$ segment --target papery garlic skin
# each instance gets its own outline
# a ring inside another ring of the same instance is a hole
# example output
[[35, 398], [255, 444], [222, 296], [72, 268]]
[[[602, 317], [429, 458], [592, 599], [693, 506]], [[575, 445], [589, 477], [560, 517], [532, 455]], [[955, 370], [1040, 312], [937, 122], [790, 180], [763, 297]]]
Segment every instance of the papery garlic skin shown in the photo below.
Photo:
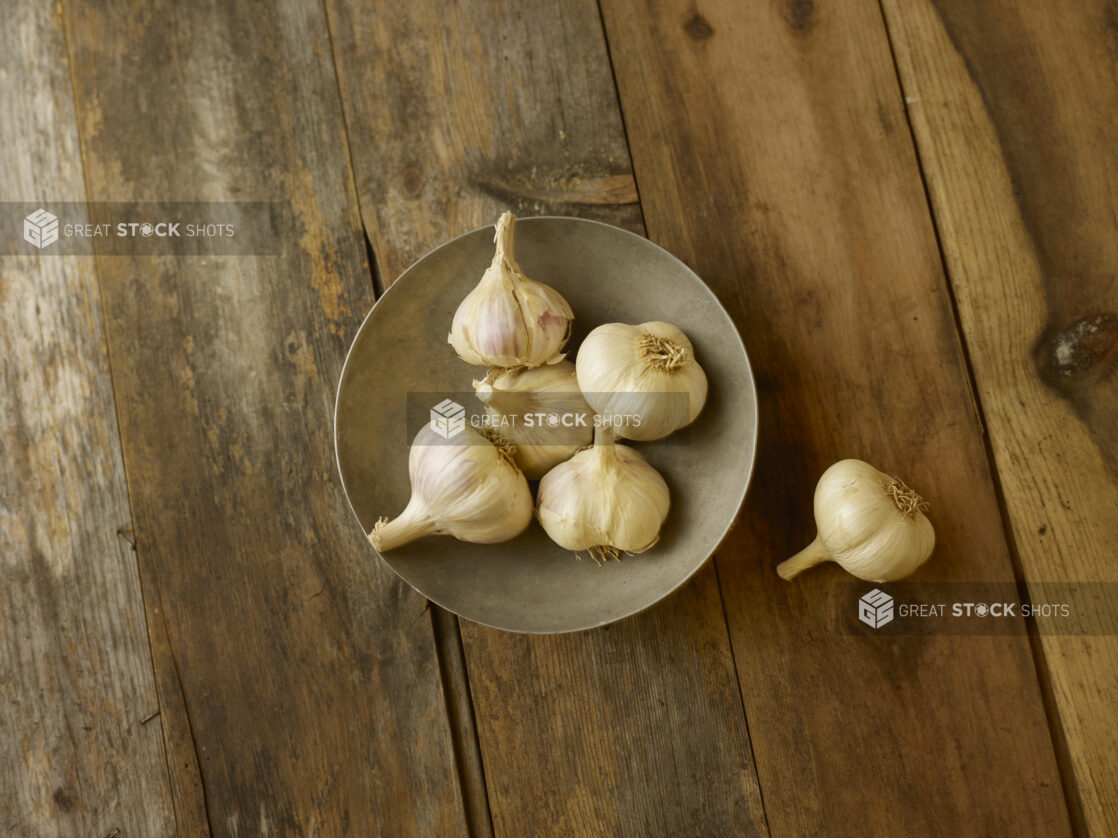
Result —
[[463, 541], [487, 544], [510, 540], [523, 531], [531, 521], [533, 510], [532, 498], [526, 479], [507, 454], [471, 427], [467, 427], [450, 440], [442, 438], [426, 424], [413, 441], [409, 456], [409, 475], [413, 494], [404, 511], [392, 521], [380, 520], [368, 536], [378, 551], [384, 552], [429, 534], [449, 534]]
[[814, 497], [814, 511], [818, 534], [812, 544], [777, 567], [778, 575], [788, 580], [808, 568], [827, 560], [836, 562], [851, 574], [866, 581], [881, 583], [899, 580], [910, 575], [930, 557], [935, 545], [934, 527], [924, 514], [927, 504], [902, 482], [860, 460], [850, 459], [834, 463], [820, 478]]
[[617, 557], [620, 552], [635, 554], [646, 551], [657, 543], [661, 528], [670, 508], [670, 492], [662, 476], [634, 449], [627, 446], [596, 441], [592, 447], [582, 450], [572, 458], [549, 471], [540, 482], [537, 497], [537, 516], [546, 533], [560, 546], [575, 552], [587, 551], [596, 558]]
[[639, 417], [639, 425], [629, 421], [618, 431], [622, 437], [637, 441], [650, 441], [663, 438], [694, 421], [705, 405], [709, 384], [704, 371], [695, 359], [693, 346], [685, 334], [675, 326], [662, 322], [648, 322], [637, 325], [611, 323], [594, 328], [582, 343], [576, 361], [577, 382], [584, 395], [596, 412], [604, 416]]
[[[486, 413], [502, 437], [515, 447], [514, 459], [529, 480], [537, 480], [558, 464], [567, 460], [592, 442], [594, 414], [578, 387], [573, 363], [564, 360], [552, 365], [525, 369], [492, 368], [484, 380], [473, 382], [476, 395], [486, 406]], [[581, 417], [587, 424], [574, 427], [562, 425], [563, 417]], [[560, 425], [550, 427], [546, 417], [553, 416]]]
[[564, 357], [562, 351], [570, 336], [573, 313], [568, 303], [554, 288], [525, 277], [514, 259], [514, 215], [507, 211], [499, 219], [495, 232], [496, 251], [491, 264], [476, 287], [463, 299], [454, 316], [448, 340], [462, 360], [475, 365], [510, 367], [534, 367], [559, 361]]

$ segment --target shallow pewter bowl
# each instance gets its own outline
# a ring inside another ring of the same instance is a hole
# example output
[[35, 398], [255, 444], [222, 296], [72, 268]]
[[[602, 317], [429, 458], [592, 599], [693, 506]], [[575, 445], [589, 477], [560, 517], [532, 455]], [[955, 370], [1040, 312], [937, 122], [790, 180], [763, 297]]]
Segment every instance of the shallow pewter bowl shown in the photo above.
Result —
[[[647, 552], [598, 566], [588, 555], [580, 558], [552, 543], [535, 520], [524, 534], [503, 544], [480, 545], [432, 535], [384, 554], [388, 565], [422, 595], [460, 616], [488, 626], [519, 632], [558, 633], [598, 627], [644, 610], [678, 589], [704, 565], [733, 525], [744, 499], [755, 459], [758, 420], [756, 391], [745, 348], [730, 318], [710, 289], [686, 265], [647, 239], [604, 223], [568, 217], [537, 217], [517, 220], [515, 257], [527, 276], [555, 287], [570, 303], [576, 316], [570, 359], [589, 330], [603, 323], [665, 320], [680, 327], [690, 338], [711, 385], [706, 407], [692, 426], [656, 443], [632, 443], [665, 478], [671, 490], [671, 509], [658, 544]], [[492, 260], [494, 227], [489, 225], [444, 243], [411, 266], [379, 299], [360, 328], [342, 370], [335, 413], [336, 454], [343, 485], [361, 527], [368, 532], [379, 516], [396, 517], [409, 500], [408, 456], [417, 410], [456, 396], [468, 415], [483, 413], [480, 401], [462, 398], [485, 370], [461, 361], [447, 341], [453, 313]]]

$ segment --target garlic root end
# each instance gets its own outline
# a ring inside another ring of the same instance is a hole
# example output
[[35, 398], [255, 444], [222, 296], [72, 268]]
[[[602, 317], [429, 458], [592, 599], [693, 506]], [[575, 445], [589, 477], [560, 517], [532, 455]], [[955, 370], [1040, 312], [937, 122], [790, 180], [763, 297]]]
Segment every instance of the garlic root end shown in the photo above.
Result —
[[894, 477], [890, 477], [883, 487], [885, 494], [891, 499], [898, 510], [905, 518], [912, 519], [916, 512], [928, 512], [929, 504], [916, 492], [909, 487], [902, 481]]
[[670, 340], [647, 332], [641, 336], [638, 344], [641, 356], [655, 369], [668, 373], [676, 372], [687, 362], [687, 354], [685, 348]]
[[621, 551], [610, 545], [596, 545], [589, 548], [588, 552], [598, 565], [600, 567], [611, 559], [621, 562]]

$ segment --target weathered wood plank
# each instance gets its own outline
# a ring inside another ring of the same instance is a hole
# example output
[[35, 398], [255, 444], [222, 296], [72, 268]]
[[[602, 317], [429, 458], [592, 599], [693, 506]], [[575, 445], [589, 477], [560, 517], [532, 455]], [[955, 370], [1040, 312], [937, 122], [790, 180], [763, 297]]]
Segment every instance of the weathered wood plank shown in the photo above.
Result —
[[[583, 214], [643, 232], [597, 8], [592, 2], [519, 3], [478, 0], [450, 5], [431, 2], [370, 6], [346, 0], [329, 0], [329, 14], [361, 204], [383, 277], [391, 281], [412, 260], [449, 237], [490, 222], [509, 206], [523, 214]], [[659, 608], [609, 629], [562, 637], [514, 636], [462, 622], [462, 631], [495, 831], [499, 835], [745, 835], [766, 832], [716, 579], [709, 567], [693, 584]]]
[[[1118, 581], [1114, 558], [1118, 553], [1118, 236], [1118, 61], [1114, 43], [1115, 9], [1108, 4], [887, 2], [884, 6], [913, 126], [1022, 568], [1032, 590], [1042, 593], [1044, 582]], [[1048, 635], [1042, 622], [1042, 648], [1072, 767], [1075, 813], [1095, 835], [1118, 834], [1118, 734], [1114, 725], [1118, 678], [1118, 639], [1111, 636], [1073, 638]]]
[[386, 282], [391, 282], [413, 261], [448, 237], [490, 223], [506, 208], [523, 215], [563, 214], [595, 218], [632, 229], [640, 226], [640, 213], [601, 29], [594, 4], [581, 0], [575, 3], [474, 0], [453, 4], [407, 3], [394, 8], [350, 0], [331, 0], [327, 4], [363, 219]]
[[214, 834], [455, 835], [465, 831], [431, 628], [424, 601], [369, 558], [335, 477], [331, 440], [333, 393], [346, 347], [372, 297], [323, 9], [302, 3], [211, 2], [184, 7], [169, 0], [141, 6], [108, 0], [65, 5], [87, 182], [92, 200], [279, 200], [291, 206], [284, 256], [102, 257], [99, 262], [123, 444], [151, 625], [165, 626], [169, 655], [156, 657], [161, 693], [189, 714], [167, 739], [197, 753], [206, 811]]
[[462, 622], [494, 821], [499, 835], [650, 835], [768, 835], [739, 692], [733, 682], [733, 657], [728, 645], [716, 575], [708, 567], [700, 577], [665, 603], [641, 615], [592, 632], [545, 637], [503, 634]]
[[[16, 836], [104, 836], [117, 829], [124, 835], [172, 836], [175, 820], [158, 720], [143, 722], [158, 708], [135, 555], [116, 532], [130, 530], [131, 520], [116, 422], [94, 258], [46, 253], [41, 256], [0, 256], [0, 440], [3, 468], [0, 472], [0, 834]], [[47, 3], [8, 7], [0, 34], [0, 195], [9, 200], [83, 202], [85, 195], [62, 20]]]
[[944, 278], [879, 9], [874, 2], [741, 4], [720, 0], [701, 4], [603, 0], [603, 12], [649, 235], [684, 258], [715, 287], [738, 321], [760, 376], [762, 452], [746, 512], [717, 559], [769, 824], [779, 835], [1067, 834], [1070, 826], [1027, 637], [841, 637], [832, 623], [832, 603], [847, 584], [838, 567], [819, 568], [788, 585], [773, 568], [813, 536], [811, 492], [825, 465], [855, 455], [909, 479], [930, 499], [939, 542], [923, 580], [1013, 579], [1011, 564], [950, 309]]

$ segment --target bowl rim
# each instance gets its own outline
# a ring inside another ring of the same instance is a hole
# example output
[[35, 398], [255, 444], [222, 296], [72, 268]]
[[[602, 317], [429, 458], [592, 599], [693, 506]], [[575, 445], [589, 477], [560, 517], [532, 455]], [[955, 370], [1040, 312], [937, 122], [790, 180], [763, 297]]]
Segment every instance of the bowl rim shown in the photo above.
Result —
[[665, 248], [645, 236], [606, 222], [576, 216], [542, 215], [516, 217], [516, 224], [554, 221], [583, 223], [603, 227], [614, 233], [622, 233], [658, 250], [680, 266], [707, 291], [717, 308], [726, 318], [744, 360], [752, 397], [752, 452], [747, 473], [734, 512], [725, 526], [712, 550], [673, 586], [664, 590], [661, 595], [642, 606], [602, 621], [566, 628], [549, 630], [516, 628], [489, 623], [484, 620], [462, 614], [449, 605], [421, 590], [409, 580], [381, 553], [372, 544], [354, 507], [342, 468], [338, 440], [338, 417], [343, 385], [355, 348], [371, 321], [377, 308], [418, 265], [439, 251], [453, 245], [460, 240], [497, 227], [495, 223], [480, 226], [446, 240], [425, 252], [411, 263], [378, 296], [362, 321], [349, 345], [337, 381], [333, 419], [334, 457], [340, 484], [351, 513], [363, 535], [363, 541], [396, 576], [421, 596], [458, 617], [488, 628], [522, 634], [547, 635], [575, 633], [602, 627], [633, 617], [661, 603], [691, 581], [716, 555], [739, 520], [756, 468], [760, 418], [758, 393], [752, 364], [736, 323], [717, 295], [695, 270]]

